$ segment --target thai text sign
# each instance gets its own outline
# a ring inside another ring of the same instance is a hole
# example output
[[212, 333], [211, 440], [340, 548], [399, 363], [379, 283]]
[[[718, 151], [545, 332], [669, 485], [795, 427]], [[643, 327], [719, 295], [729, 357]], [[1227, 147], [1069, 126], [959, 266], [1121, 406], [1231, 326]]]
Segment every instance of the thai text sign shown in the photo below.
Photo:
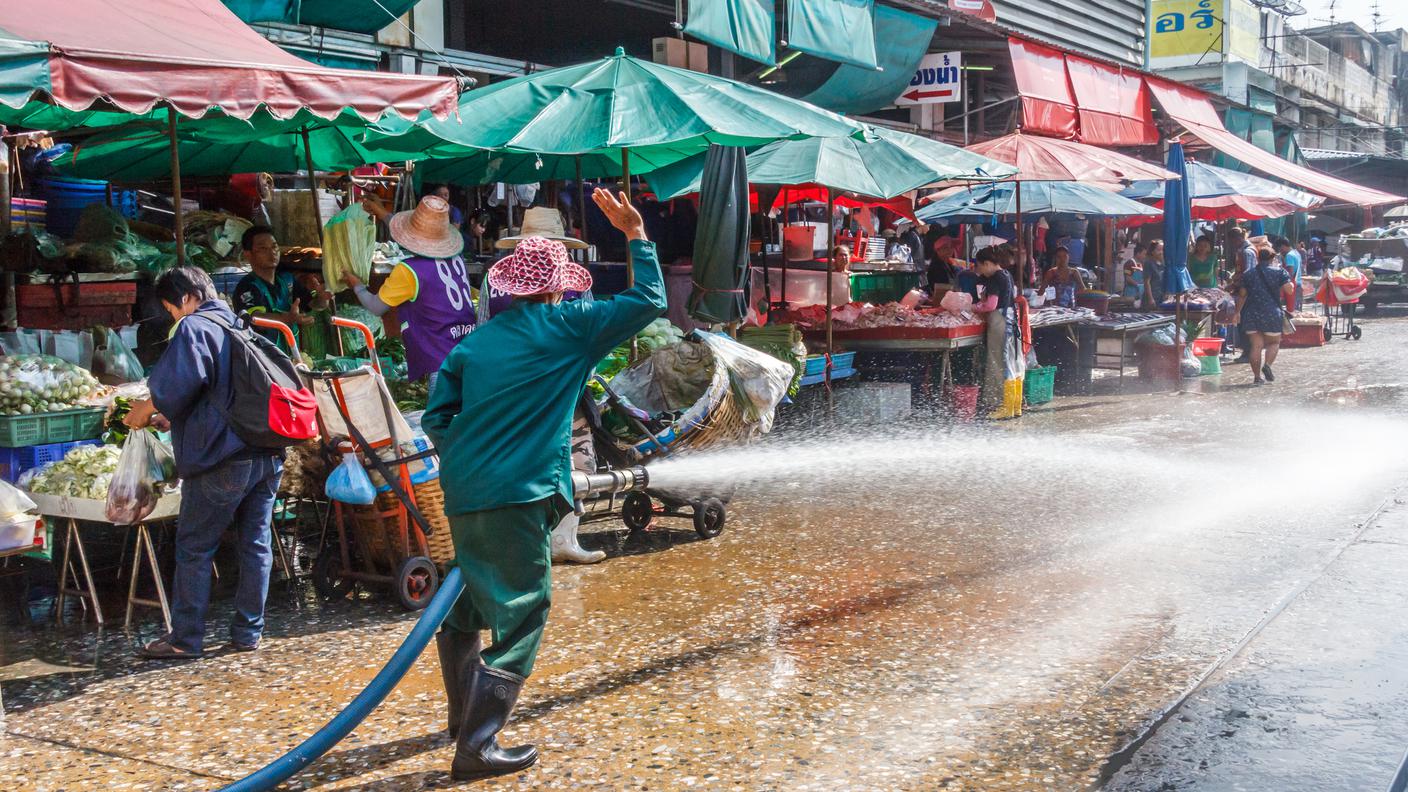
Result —
[[902, 94], [896, 100], [896, 104], [902, 106], [959, 101], [962, 97], [961, 64], [961, 52], [956, 52], [927, 54], [922, 60]]
[[1212, 0], [1152, 0], [1150, 7], [1149, 61], [1187, 56], [1199, 57], [1207, 53], [1209, 62], [1217, 62], [1223, 50], [1223, 22], [1221, 18], [1223, 3]]

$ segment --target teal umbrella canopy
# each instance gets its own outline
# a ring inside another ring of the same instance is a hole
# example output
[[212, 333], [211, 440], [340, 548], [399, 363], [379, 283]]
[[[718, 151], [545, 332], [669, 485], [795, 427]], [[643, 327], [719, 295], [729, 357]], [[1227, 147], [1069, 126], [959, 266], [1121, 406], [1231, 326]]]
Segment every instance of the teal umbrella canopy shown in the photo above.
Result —
[[619, 49], [614, 56], [597, 61], [530, 74], [470, 91], [461, 97], [457, 115], [444, 120], [423, 117], [412, 123], [390, 122], [367, 134], [368, 147], [398, 152], [398, 158], [415, 159], [462, 156], [485, 150], [500, 150], [540, 155], [580, 155], [631, 150], [633, 173], [635, 157], [658, 165], [704, 151], [708, 145], [753, 146], [781, 139], [811, 137], [842, 137], [861, 134], [861, 126], [835, 113], [757, 87], [719, 77], [632, 58]]
[[917, 218], [923, 222], [950, 221], [980, 223], [997, 218], [1016, 217], [1019, 186], [1021, 213], [1030, 218], [1045, 214], [1084, 215], [1126, 217], [1130, 216], [1159, 217], [1162, 211], [1103, 189], [1079, 182], [1059, 181], [1034, 181], [1030, 182], [1005, 182], [981, 185], [970, 188], [958, 187], [940, 193], [938, 198], [916, 212]]
[[[866, 125], [864, 136], [777, 141], [752, 151], [747, 158], [748, 177], [753, 184], [793, 185], [815, 185], [862, 196], [887, 199], [936, 182], [955, 180], [996, 180], [1016, 175], [1016, 167], [918, 135]], [[705, 168], [705, 157], [699, 156], [664, 167], [650, 175], [649, 182], [662, 200], [699, 191]]]

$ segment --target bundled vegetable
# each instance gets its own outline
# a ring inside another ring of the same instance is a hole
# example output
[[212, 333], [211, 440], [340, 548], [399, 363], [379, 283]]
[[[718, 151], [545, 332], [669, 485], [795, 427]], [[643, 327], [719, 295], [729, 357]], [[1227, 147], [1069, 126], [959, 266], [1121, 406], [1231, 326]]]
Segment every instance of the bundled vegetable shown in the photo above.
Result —
[[93, 395], [99, 388], [99, 383], [87, 370], [59, 358], [45, 355], [17, 355], [0, 358], [0, 414], [15, 415], [60, 411], [73, 408], [79, 401]]
[[21, 477], [20, 485], [36, 493], [92, 499], [106, 499], [113, 476], [117, 469], [121, 451], [118, 447], [109, 445], [96, 446], [79, 446], [69, 451], [64, 458], [37, 471], [26, 481], [30, 474]]
[[636, 336], [639, 347], [647, 352], [676, 345], [682, 341], [685, 333], [679, 328], [670, 323], [668, 319], [662, 317], [656, 319]]
[[175, 465], [171, 450], [150, 429], [131, 432], [123, 444], [121, 454], [107, 494], [105, 515], [110, 522], [117, 525], [129, 525], [141, 521], [154, 510], [161, 496], [164, 482], [176, 480]]

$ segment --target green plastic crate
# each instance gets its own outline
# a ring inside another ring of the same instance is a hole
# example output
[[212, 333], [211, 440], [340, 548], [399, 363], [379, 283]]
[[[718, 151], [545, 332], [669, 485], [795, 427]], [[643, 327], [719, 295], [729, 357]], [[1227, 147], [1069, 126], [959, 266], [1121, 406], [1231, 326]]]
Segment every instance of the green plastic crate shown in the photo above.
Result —
[[0, 446], [11, 447], [21, 447], [52, 443], [61, 443], [92, 439], [100, 436], [103, 430], [105, 410], [98, 408], [86, 408], [65, 411], [14, 416], [0, 416]]
[[856, 302], [885, 303], [898, 301], [909, 291], [922, 285], [922, 273], [912, 272], [876, 272], [874, 273], [852, 273], [850, 279], [851, 301]]
[[1024, 379], [1024, 395], [1026, 403], [1030, 405], [1036, 405], [1048, 403], [1054, 398], [1054, 385], [1057, 366], [1045, 366], [1031, 368], [1026, 371]]
[[1200, 366], [1200, 375], [1210, 375], [1223, 373], [1220, 362], [1220, 356], [1216, 355], [1197, 356]]

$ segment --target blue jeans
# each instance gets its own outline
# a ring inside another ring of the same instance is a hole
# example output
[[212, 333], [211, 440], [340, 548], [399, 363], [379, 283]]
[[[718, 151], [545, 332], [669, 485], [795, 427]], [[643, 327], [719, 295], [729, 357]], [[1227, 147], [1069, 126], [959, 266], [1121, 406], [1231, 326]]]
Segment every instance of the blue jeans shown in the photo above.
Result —
[[206, 612], [210, 596], [213, 558], [225, 530], [233, 526], [238, 544], [239, 576], [230, 635], [233, 641], [251, 646], [259, 641], [264, 625], [264, 610], [273, 558], [271, 539], [272, 510], [283, 467], [281, 458], [270, 454], [227, 461], [210, 471], [182, 481], [182, 498], [176, 535], [176, 567], [173, 586], [172, 621], [172, 645], [197, 654], [203, 651]]

